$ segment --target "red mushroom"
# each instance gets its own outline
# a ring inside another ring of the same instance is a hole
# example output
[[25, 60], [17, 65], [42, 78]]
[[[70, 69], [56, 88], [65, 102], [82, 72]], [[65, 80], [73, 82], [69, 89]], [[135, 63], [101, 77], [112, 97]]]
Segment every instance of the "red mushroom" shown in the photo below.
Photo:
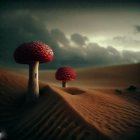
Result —
[[62, 81], [62, 87], [66, 87], [66, 83], [69, 81], [76, 79], [77, 75], [75, 71], [70, 67], [62, 67], [60, 68], [56, 71], [55, 78], [58, 80]]
[[14, 53], [14, 57], [16, 62], [18, 63], [25, 64], [29, 64], [29, 74], [28, 89], [29, 95], [34, 96], [35, 98], [39, 96], [39, 92], [38, 77], [38, 71], [39, 63], [43, 63], [52, 61], [53, 59], [53, 52], [51, 48], [47, 45], [40, 42], [28, 42], [30, 43], [25, 43], [21, 44], [18, 48], [17, 47]]

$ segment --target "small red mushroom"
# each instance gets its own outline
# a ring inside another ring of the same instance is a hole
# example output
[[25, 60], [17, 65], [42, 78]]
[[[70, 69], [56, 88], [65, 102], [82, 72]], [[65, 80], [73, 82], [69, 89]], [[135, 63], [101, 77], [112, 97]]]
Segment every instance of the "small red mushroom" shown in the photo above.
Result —
[[35, 98], [39, 96], [39, 92], [38, 77], [38, 71], [39, 63], [44, 63], [49, 62], [53, 60], [53, 52], [51, 48], [47, 45], [41, 42], [28, 42], [30, 43], [25, 43], [21, 44], [18, 48], [17, 47], [14, 53], [14, 57], [16, 62], [18, 63], [25, 64], [29, 64], [29, 74], [28, 89], [29, 95], [34, 96]]
[[68, 67], [61, 67], [56, 71], [55, 78], [58, 80], [62, 81], [62, 87], [66, 87], [66, 83], [69, 81], [76, 79], [77, 75], [75, 71], [70, 67], [66, 66]]

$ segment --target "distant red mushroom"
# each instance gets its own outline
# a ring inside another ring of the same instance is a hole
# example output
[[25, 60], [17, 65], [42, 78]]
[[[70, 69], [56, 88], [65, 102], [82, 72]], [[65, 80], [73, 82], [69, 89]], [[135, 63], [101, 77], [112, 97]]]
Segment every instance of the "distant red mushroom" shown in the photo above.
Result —
[[25, 64], [29, 64], [29, 76], [28, 87], [28, 91], [30, 96], [34, 96], [35, 98], [39, 96], [39, 92], [38, 77], [38, 71], [39, 63], [43, 63], [52, 61], [53, 59], [53, 52], [51, 48], [47, 45], [42, 43], [43, 42], [28, 42], [30, 43], [25, 43], [21, 44], [18, 48], [17, 47], [14, 53], [14, 57], [16, 62], [18, 63]]
[[77, 75], [75, 71], [70, 67], [60, 67], [56, 72], [55, 77], [56, 79], [62, 81], [62, 87], [66, 87], [66, 83], [69, 81], [76, 79]]

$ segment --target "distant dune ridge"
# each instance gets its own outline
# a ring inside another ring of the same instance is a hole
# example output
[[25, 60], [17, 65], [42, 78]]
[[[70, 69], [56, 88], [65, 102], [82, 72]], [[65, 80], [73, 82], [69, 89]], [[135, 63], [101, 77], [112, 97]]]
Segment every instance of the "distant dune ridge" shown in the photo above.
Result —
[[[70, 83], [71, 86], [80, 86], [92, 87], [97, 88], [95, 87], [104, 88], [116, 88], [116, 87], [120, 88], [127, 87], [130, 85], [135, 85], [140, 87], [140, 64], [131, 64], [127, 65], [114, 66], [95, 68], [93, 67], [77, 69], [76, 70], [78, 74], [77, 77], [77, 79], [71, 82]], [[40, 78], [45, 81], [49, 81], [49, 83], [53, 83], [61, 85], [62, 84], [57, 81], [56, 82], [54, 75], [55, 71], [48, 71], [47, 69], [47, 73], [44, 69], [44, 71], [40, 72]]]
[[140, 140], [140, 94], [139, 90], [135, 91], [127, 91], [126, 88], [131, 85], [136, 85], [134, 86], [139, 87], [140, 78], [139, 74], [140, 68], [140, 64], [135, 65], [117, 66], [107, 68], [85, 69], [81, 69], [77, 70], [78, 75], [78, 79], [70, 83], [69, 82], [69, 87], [64, 89], [60, 87], [61, 83], [55, 80], [53, 76], [54, 71], [50, 71], [50, 75], [45, 73], [44, 71], [40, 73], [40, 78], [43, 82], [40, 81], [40, 91], [41, 95], [37, 102], [32, 104], [25, 104], [24, 102], [27, 92], [27, 82], [28, 78], [22, 74], [16, 74], [15, 72], [11, 72], [3, 68], [0, 72], [0, 128], [6, 131], [8, 139], [13, 140], [95, 140], [105, 140], [109, 139], [118, 140]]

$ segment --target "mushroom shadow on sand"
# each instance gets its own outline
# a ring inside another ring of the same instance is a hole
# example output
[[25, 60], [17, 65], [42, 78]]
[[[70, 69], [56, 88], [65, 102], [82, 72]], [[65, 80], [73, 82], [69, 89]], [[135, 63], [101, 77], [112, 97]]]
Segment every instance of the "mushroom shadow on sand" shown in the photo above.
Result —
[[28, 89], [28, 94], [27, 101], [34, 100], [36, 100], [38, 98], [39, 94], [39, 88], [38, 77], [38, 73], [39, 63], [45, 63], [49, 62], [53, 60], [53, 52], [51, 48], [47, 45], [42, 43], [43, 42], [28, 42], [30, 43], [25, 43], [21, 44], [18, 48], [17, 47], [14, 53], [14, 57], [16, 62], [22, 64], [29, 64], [29, 72]]

